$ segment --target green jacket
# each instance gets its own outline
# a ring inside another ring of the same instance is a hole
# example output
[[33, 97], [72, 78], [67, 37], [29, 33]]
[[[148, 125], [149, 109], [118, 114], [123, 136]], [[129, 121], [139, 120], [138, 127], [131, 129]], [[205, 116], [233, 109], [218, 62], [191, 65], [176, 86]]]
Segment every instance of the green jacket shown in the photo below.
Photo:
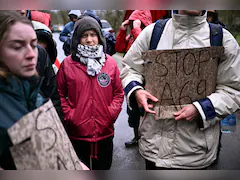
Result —
[[[10, 155], [9, 148], [12, 144], [7, 132], [7, 129], [11, 127], [15, 123], [22, 117], [33, 110], [39, 106], [43, 103], [43, 98], [38, 94], [40, 85], [39, 79], [35, 77], [28, 79], [21, 79], [17, 77], [9, 76], [7, 80], [0, 77], [0, 140], [1, 138], [0, 145], [0, 164], [4, 169], [4, 165], [3, 157], [5, 162], [8, 158], [6, 156]], [[31, 81], [31, 86], [30, 84]]]

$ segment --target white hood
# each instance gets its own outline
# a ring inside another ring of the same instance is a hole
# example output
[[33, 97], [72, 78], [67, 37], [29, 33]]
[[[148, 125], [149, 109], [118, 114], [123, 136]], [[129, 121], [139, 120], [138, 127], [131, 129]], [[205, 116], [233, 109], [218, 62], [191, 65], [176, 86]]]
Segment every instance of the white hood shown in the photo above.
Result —
[[79, 10], [71, 10], [68, 14], [68, 15], [72, 14], [77, 16], [78, 17], [82, 16], [81, 15], [81, 11]]

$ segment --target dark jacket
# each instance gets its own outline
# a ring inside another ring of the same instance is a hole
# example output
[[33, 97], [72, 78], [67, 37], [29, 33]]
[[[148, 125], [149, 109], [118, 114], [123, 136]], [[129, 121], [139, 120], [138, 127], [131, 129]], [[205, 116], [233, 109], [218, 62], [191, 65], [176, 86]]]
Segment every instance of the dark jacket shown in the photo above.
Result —
[[42, 83], [40, 89], [40, 94], [45, 98], [50, 98], [52, 101], [54, 105], [61, 120], [62, 120], [63, 116], [60, 99], [59, 95], [57, 91], [57, 87], [56, 76], [53, 69], [51, 61], [47, 53], [47, 52], [42, 46], [38, 45], [38, 56], [37, 71], [39, 75], [41, 78]]
[[22, 117], [33, 110], [38, 106], [40, 106], [43, 102], [43, 98], [39, 98], [40, 96], [38, 95], [40, 82], [39, 78], [35, 77], [27, 80], [12, 76], [8, 76], [7, 80], [0, 78], [0, 140], [0, 167], [7, 169], [15, 169], [12, 158], [10, 154], [9, 148], [12, 144], [7, 132], [7, 129], [11, 127], [15, 123]]
[[69, 38], [71, 37], [71, 33], [72, 33], [74, 29], [74, 24], [76, 24], [72, 21], [69, 22], [65, 25], [63, 30], [61, 32], [59, 37], [60, 41], [64, 42]]

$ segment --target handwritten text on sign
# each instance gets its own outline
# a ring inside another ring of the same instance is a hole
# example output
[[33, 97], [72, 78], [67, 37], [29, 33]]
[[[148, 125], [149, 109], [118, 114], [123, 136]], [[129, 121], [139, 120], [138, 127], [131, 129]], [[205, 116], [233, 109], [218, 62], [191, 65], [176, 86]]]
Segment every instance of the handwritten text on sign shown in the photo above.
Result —
[[13, 145], [11, 149], [12, 156], [17, 169], [24, 170], [81, 170], [82, 168], [79, 160], [76, 154], [65, 130], [61, 122], [53, 105], [51, 100], [45, 103], [45, 104], [24, 116], [15, 124], [8, 130], [9, 135], [12, 141]]
[[162, 106], [172, 106], [188, 104], [200, 99], [204, 98], [208, 95], [215, 91], [216, 84], [217, 70], [218, 64], [220, 61], [220, 59], [223, 55], [223, 47], [208, 47], [204, 48], [189, 49], [171, 50], [157, 50], [145, 52], [142, 57], [145, 61], [144, 67], [145, 72], [144, 73], [146, 85], [145, 87], [147, 91], [148, 91], [159, 99], [157, 105]]

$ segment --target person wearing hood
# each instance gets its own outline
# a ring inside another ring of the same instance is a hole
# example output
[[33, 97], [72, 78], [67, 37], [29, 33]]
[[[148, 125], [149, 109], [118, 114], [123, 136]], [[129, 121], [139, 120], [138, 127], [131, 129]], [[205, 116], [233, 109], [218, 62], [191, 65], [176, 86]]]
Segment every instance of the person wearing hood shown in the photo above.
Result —
[[101, 28], [102, 28], [102, 24], [100, 19], [95, 10], [85, 10], [83, 14], [86, 15], [90, 16], [97, 20]]
[[[119, 30], [119, 32], [116, 39], [115, 50], [118, 52], [123, 53], [127, 53], [133, 43], [138, 36], [145, 27], [152, 23], [152, 19], [151, 12], [147, 10], [134, 10], [128, 19], [123, 22]], [[138, 131], [140, 116], [140, 112], [138, 108], [132, 108], [131, 110], [127, 106], [127, 112], [129, 116], [128, 119], [129, 126], [133, 128], [134, 133], [134, 137], [132, 140], [125, 142], [125, 146], [128, 147], [138, 146], [139, 135]], [[130, 33], [131, 34], [127, 35], [127, 30], [129, 26], [130, 28]]]
[[64, 42], [68, 40], [72, 35], [74, 27], [74, 25], [77, 20], [81, 15], [81, 11], [79, 10], [71, 10], [68, 14], [68, 16], [70, 20], [70, 22], [69, 22], [65, 25], [63, 30], [61, 32], [59, 36], [60, 41]]
[[[215, 91], [205, 98], [193, 102], [187, 105], [177, 112], [173, 113], [173, 117], [168, 119], [161, 118], [155, 119], [156, 112], [153, 108], [158, 99], [144, 89], [144, 73], [142, 53], [148, 51], [155, 22], [144, 29], [128, 51], [123, 60], [123, 68], [121, 72], [121, 76], [123, 87], [127, 96], [127, 100], [129, 105], [135, 100], [139, 107], [143, 107], [145, 111], [144, 117], [140, 121], [140, 125], [139, 130], [140, 134], [139, 147], [140, 154], [144, 157], [146, 165], [146, 169], [206, 169], [216, 162], [219, 147], [220, 123], [222, 119], [238, 110], [240, 105], [240, 86], [239, 82], [240, 72], [240, 49], [238, 44], [230, 32], [222, 27], [222, 45], [224, 48], [224, 55], [218, 65]], [[182, 49], [207, 47], [211, 46], [210, 37], [210, 28], [206, 19], [207, 11], [197, 10], [180, 10], [172, 12], [172, 18], [168, 20], [166, 24], [156, 48], [158, 50]]]
[[[38, 71], [40, 76], [42, 77], [43, 81], [41, 89], [42, 95], [46, 98], [51, 98], [52, 101], [61, 120], [63, 120], [63, 113], [61, 107], [59, 93], [58, 95], [57, 89], [56, 74], [58, 70], [58, 66], [54, 65], [58, 63], [57, 54], [56, 44], [53, 38], [52, 37], [52, 33], [50, 29], [44, 24], [36, 21], [32, 21], [33, 26], [37, 36], [39, 46], [43, 47], [44, 49], [39, 48], [39, 56], [40, 60], [38, 62], [37, 67], [37, 71]], [[44, 55], [45, 53], [44, 48], [46, 50], [47, 54], [48, 55]], [[44, 62], [45, 64], [42, 63]]]
[[40, 22], [34, 21], [32, 21], [36, 34], [37, 34], [38, 42], [41, 46], [45, 48], [48, 54], [50, 59], [51, 59], [52, 66], [55, 73], [56, 74], [60, 66], [60, 63], [58, 59], [57, 58], [57, 45], [54, 39], [53, 40], [52, 32], [46, 25]]
[[[105, 36], [107, 48], [106, 53], [110, 55], [111, 57], [114, 53], [115, 55], [116, 50], [115, 52], [115, 47], [116, 39], [115, 34], [111, 33], [112, 32], [107, 32], [103, 31], [103, 35]], [[102, 23], [100, 19], [95, 10], [85, 10], [83, 14], [86, 15], [90, 16], [97, 20], [101, 28], [102, 28]]]
[[110, 169], [112, 161], [114, 128], [114, 124], [120, 112], [124, 97], [121, 81], [119, 77], [120, 73], [114, 59], [106, 53], [106, 44], [100, 26], [96, 20], [89, 16], [84, 16], [76, 22], [71, 43], [71, 54], [65, 58], [61, 65], [57, 75], [58, 91], [60, 95], [61, 103], [64, 114], [64, 123], [71, 141], [80, 160], [84, 162], [90, 169], [97, 170], [106, 170]]
[[70, 47], [72, 35], [73, 33], [74, 25], [77, 20], [81, 15], [81, 11], [79, 10], [71, 10], [68, 14], [69, 18], [71, 21], [67, 23], [64, 27], [64, 28], [60, 33], [59, 37], [60, 41], [64, 42], [62, 47], [64, 51], [65, 56], [66, 56], [70, 55], [71, 51], [70, 53]]
[[32, 23], [34, 27], [34, 29], [37, 35], [38, 41], [39, 44], [46, 49], [51, 60], [52, 64], [54, 64], [57, 58], [57, 52], [56, 43], [53, 38], [52, 35], [52, 31], [44, 24], [40, 22], [34, 21], [32, 21]]
[[[116, 38], [116, 42], [115, 47], [116, 52], [123, 53], [127, 53], [127, 52], [135, 40], [141, 32], [145, 27], [152, 23], [152, 19], [151, 12], [147, 10], [135, 10], [129, 17], [129, 18], [122, 23], [117, 36]], [[130, 34], [127, 35], [127, 30], [129, 26], [130, 28]]]

